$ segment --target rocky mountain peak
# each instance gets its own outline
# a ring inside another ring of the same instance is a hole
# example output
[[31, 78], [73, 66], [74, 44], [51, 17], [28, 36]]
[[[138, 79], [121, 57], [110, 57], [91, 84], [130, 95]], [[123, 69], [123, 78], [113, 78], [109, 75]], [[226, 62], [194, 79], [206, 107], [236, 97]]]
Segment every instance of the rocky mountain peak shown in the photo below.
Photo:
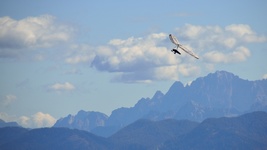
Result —
[[203, 77], [210, 80], [211, 79], [215, 79], [219, 81], [229, 81], [234, 79], [235, 78], [240, 78], [232, 73], [225, 71], [216, 71], [215, 73], [211, 73], [209, 74], [205, 77]]
[[164, 95], [161, 91], [157, 91], [152, 98], [153, 99], [159, 99], [163, 97]]
[[[116, 130], [129, 124], [139, 119], [143, 118], [155, 120], [160, 120], [169, 118], [176, 119], [185, 119], [195, 121], [202, 121], [207, 118], [212, 117], [234, 116], [242, 114], [247, 112], [251, 112], [256, 110], [261, 111], [267, 111], [267, 80], [250, 81], [242, 79], [235, 75], [226, 71], [218, 71], [208, 74], [207, 76], [198, 78], [189, 85], [185, 86], [179, 81], [174, 82], [167, 93], [164, 95], [161, 91], [157, 91], [152, 98], [141, 98], [133, 107], [125, 108], [119, 108], [113, 111], [109, 118], [105, 115], [98, 114], [98, 112], [90, 112], [80, 111], [75, 117], [66, 117], [65, 120], [73, 119], [71, 124], [64, 125], [67, 127], [74, 127], [80, 129], [90, 130], [94, 127], [105, 126], [107, 130], [111, 128]], [[60, 124], [59, 122], [63, 123], [64, 119], [57, 121], [55, 126]], [[77, 117], [82, 116], [84, 117]]]
[[55, 124], [54, 127], [67, 127], [71, 128], [84, 130], [89, 131], [94, 128], [100, 126], [104, 126], [106, 121], [108, 117], [108, 116], [104, 114], [99, 112], [89, 111], [80, 110], [75, 116], [69, 115], [67, 117], [59, 119]]
[[166, 94], [167, 95], [169, 93], [177, 93], [177, 91], [179, 91], [183, 89], [184, 87], [183, 83], [179, 82], [180, 81], [175, 81], [170, 88]]

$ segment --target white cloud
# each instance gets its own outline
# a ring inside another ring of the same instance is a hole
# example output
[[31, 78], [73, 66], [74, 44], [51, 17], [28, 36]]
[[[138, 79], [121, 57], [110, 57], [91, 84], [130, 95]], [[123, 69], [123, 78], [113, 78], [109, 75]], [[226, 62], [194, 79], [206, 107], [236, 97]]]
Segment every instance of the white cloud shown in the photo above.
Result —
[[183, 27], [177, 29], [178, 34], [181, 40], [187, 41], [188, 44], [192, 46], [195, 51], [205, 53], [201, 56], [203, 56], [204, 62], [211, 63], [235, 63], [247, 60], [250, 55], [250, 50], [246, 46], [246, 44], [250, 43], [263, 42], [267, 41], [267, 37], [256, 33], [252, 30], [250, 26], [245, 24], [235, 24], [229, 25], [225, 27], [215, 26], [197, 26], [188, 24]]
[[233, 25], [226, 26], [225, 29], [227, 31], [231, 31], [233, 33], [239, 35], [237, 36], [250, 35], [254, 33], [251, 29], [249, 25], [241, 24], [231, 24]]
[[6, 122], [11, 122], [16, 120], [16, 116], [8, 115], [8, 114], [4, 112], [0, 112], [0, 119], [4, 120]]
[[236, 46], [243, 46], [239, 44], [250, 43], [259, 42], [263, 42], [267, 41], [267, 37], [265, 36], [259, 35], [253, 31], [249, 25], [243, 24], [235, 24], [229, 25], [223, 28], [219, 26], [199, 26], [188, 24], [183, 27], [177, 28], [176, 30], [178, 33], [180, 38], [188, 41], [192, 45], [202, 49], [206, 48], [214, 48], [214, 47], [218, 48], [222, 47], [223, 48], [232, 48]]
[[45, 47], [49, 47], [59, 43], [60, 42], [64, 42], [68, 41], [71, 37], [73, 30], [72, 28], [64, 25], [57, 24], [55, 21], [55, 17], [48, 15], [45, 15], [37, 17], [28, 17], [20, 20], [16, 20], [9, 17], [4, 17], [0, 18], [0, 57], [11, 57], [19, 54], [22, 49], [36, 48]]
[[[68, 49], [63, 52], [61, 56], [54, 56], [68, 64], [89, 64], [98, 70], [110, 72], [114, 74], [113, 81], [126, 82], [139, 82], [148, 83], [157, 80], [177, 80], [179, 76], [191, 77], [199, 74], [201, 70], [199, 66], [196, 62], [204, 63], [207, 69], [213, 69], [217, 63], [236, 63], [245, 61], [249, 58], [251, 53], [246, 44], [251, 43], [267, 41], [266, 37], [260, 35], [253, 31], [249, 25], [241, 24], [234, 24], [223, 27], [219, 26], [200, 26], [187, 24], [184, 26], [177, 28], [175, 34], [183, 45], [192, 50], [200, 56], [200, 60], [196, 60], [182, 51], [182, 56], [175, 55], [169, 51], [173, 45], [169, 41], [167, 33], [155, 33], [142, 37], [130, 37], [126, 39], [112, 39], [107, 44], [94, 47], [87, 44], [78, 44], [72, 43], [67, 46]], [[65, 42], [69, 40], [73, 31], [70, 27], [58, 24], [53, 16], [45, 15], [38, 17], [31, 17], [20, 20], [15, 20], [8, 17], [0, 18], [0, 25], [4, 26], [0, 30], [0, 57], [10, 57], [7, 55], [15, 55], [19, 50], [4, 51], [6, 48], [11, 49], [17, 49], [41, 47], [52, 46], [59, 42]], [[49, 86], [49, 90], [55, 90], [59, 91], [76, 89], [73, 84], [67, 83], [59, 83]], [[42, 52], [33, 56], [37, 60], [42, 60], [46, 58]], [[13, 42], [5, 43], [6, 39], [13, 39]]]
[[26, 116], [22, 116], [17, 119], [17, 121], [21, 126], [31, 128], [49, 127], [53, 126], [56, 121], [56, 119], [49, 114], [46, 114], [41, 112], [37, 112], [37, 113], [29, 117]]
[[173, 80], [178, 79], [177, 68], [175, 65], [181, 61], [177, 56], [172, 54], [164, 45], [166, 38], [168, 38], [168, 34], [162, 33], [156, 34], [151, 34], [145, 37], [141, 37], [137, 38], [131, 37], [125, 40], [119, 39], [114, 39], [110, 41], [108, 45], [99, 47], [96, 52], [96, 56], [93, 61], [91, 65], [101, 71], [116, 72], [116, 75], [113, 81], [128, 82], [128, 83], [137, 82], [148, 83], [154, 80]]
[[54, 117], [49, 114], [41, 112], [38, 112], [30, 116], [19, 116], [21, 117], [12, 116], [2, 112], [0, 112], [0, 119], [2, 119], [7, 122], [16, 122], [23, 127], [30, 128], [34, 128], [49, 127], [53, 126], [55, 124], [56, 120]]
[[267, 74], [264, 74], [263, 77], [263, 79], [267, 79]]
[[213, 63], [229, 63], [245, 61], [250, 55], [250, 51], [245, 47], [237, 47], [233, 52], [229, 53], [223, 53], [218, 51], [214, 51], [208, 52], [202, 57], [208, 62]]
[[178, 66], [178, 70], [182, 75], [187, 77], [194, 76], [197, 74], [200, 74], [200, 67], [190, 64], [182, 64]]
[[[197, 64], [195, 59], [182, 52], [181, 56], [174, 55], [169, 51], [173, 45], [169, 42], [168, 35], [167, 33], [155, 33], [142, 37], [130, 37], [126, 39], [113, 39], [108, 42], [108, 44], [92, 48], [85, 53], [82, 51], [73, 56], [65, 61], [69, 63], [75, 63], [86, 62], [91, 63], [91, 66], [101, 71], [105, 71], [113, 73], [114, 75], [113, 81], [132, 83], [136, 82], [149, 83], [155, 80], [177, 80], [179, 76], [190, 77], [197, 75], [201, 72], [200, 64]], [[214, 68], [216, 64], [223, 63], [236, 63], [246, 61], [251, 55], [251, 51], [247, 48], [247, 44], [251, 43], [267, 41], [266, 36], [260, 35], [253, 31], [249, 25], [241, 24], [234, 24], [223, 27], [219, 26], [199, 26], [188, 24], [184, 26], [176, 29], [177, 33], [173, 33], [179, 38], [180, 42], [200, 56], [200, 60], [198, 60], [206, 69], [210, 70]]]
[[68, 82], [64, 82], [66, 83], [56, 83], [50, 86], [49, 89], [59, 91], [68, 91], [76, 89], [75, 88], [75, 86]]
[[251, 28], [249, 25], [241, 24], [233, 24], [225, 27], [225, 31], [229, 32], [235, 35], [243, 41], [246, 42], [250, 43], [251, 42], [263, 42], [267, 40], [267, 38], [264, 36], [260, 36], [255, 33]]
[[178, 66], [176, 65], [171, 65], [173, 66], [168, 66], [158, 67], [155, 69], [153, 73], [155, 74], [155, 78], [158, 80], [178, 80], [179, 73]]
[[178, 62], [174, 55], [171, 54], [166, 47], [158, 46], [162, 39], [166, 39], [167, 35], [162, 33], [158, 34], [153, 34], [148, 36], [144, 38], [135, 38], [131, 37], [125, 40], [116, 39], [109, 42], [110, 45], [107, 45], [112, 49], [105, 48], [109, 51], [103, 54], [103, 50], [100, 49], [101, 53], [97, 53], [97, 59], [94, 60], [92, 64], [99, 69], [104, 69], [111, 72], [115, 71], [119, 72], [123, 71], [124, 72], [135, 70], [140, 70], [147, 69], [147, 67], [156, 67], [166, 65], [166, 66], [175, 64]]
[[49, 127], [53, 126], [56, 121], [56, 119], [49, 114], [47, 114], [40, 112], [35, 113], [37, 114], [32, 115], [31, 120], [32, 118], [33, 125], [38, 128], [41, 127]]
[[28, 127], [33, 128], [32, 123], [32, 121], [30, 117], [25, 116], [21, 116], [21, 118], [20, 116], [18, 120], [17, 118], [17, 121], [20, 125], [24, 127]]

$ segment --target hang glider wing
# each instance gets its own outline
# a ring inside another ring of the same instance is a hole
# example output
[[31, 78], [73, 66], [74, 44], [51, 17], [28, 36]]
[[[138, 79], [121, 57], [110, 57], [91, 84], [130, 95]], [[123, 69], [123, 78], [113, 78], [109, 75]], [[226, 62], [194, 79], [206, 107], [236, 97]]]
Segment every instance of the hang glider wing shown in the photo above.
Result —
[[197, 59], [199, 59], [199, 57], [191, 51], [186, 48], [182, 45], [179, 45], [179, 49], [180, 48], [187, 53], [192, 56], [196, 58]]
[[191, 51], [187, 49], [187, 48], [180, 44], [179, 43], [178, 39], [174, 36], [171, 34], [169, 34], [169, 37], [172, 43], [176, 45], [176, 49], [174, 49], [171, 51], [175, 53], [174, 54], [178, 53], [179, 55], [180, 53], [178, 50], [178, 48], [180, 48], [187, 53], [192, 56], [196, 58], [197, 59], [199, 59], [199, 57]]
[[178, 46], [179, 44], [179, 42], [177, 38], [171, 34], [169, 34], [169, 37], [172, 43]]

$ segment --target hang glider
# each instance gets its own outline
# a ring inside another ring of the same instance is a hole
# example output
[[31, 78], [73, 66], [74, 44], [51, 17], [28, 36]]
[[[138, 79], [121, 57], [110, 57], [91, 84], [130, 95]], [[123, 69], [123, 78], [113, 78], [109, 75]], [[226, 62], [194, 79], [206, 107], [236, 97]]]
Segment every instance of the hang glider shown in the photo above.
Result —
[[171, 34], [169, 34], [169, 37], [172, 43], [176, 45], [176, 47], [175, 47], [170, 51], [174, 52], [174, 54], [178, 53], [180, 56], [181, 54], [178, 50], [179, 47], [181, 49], [190, 55], [196, 58], [197, 59], [199, 59], [199, 57], [191, 51], [187, 49], [187, 48], [180, 44], [179, 43], [178, 39], [174, 36]]

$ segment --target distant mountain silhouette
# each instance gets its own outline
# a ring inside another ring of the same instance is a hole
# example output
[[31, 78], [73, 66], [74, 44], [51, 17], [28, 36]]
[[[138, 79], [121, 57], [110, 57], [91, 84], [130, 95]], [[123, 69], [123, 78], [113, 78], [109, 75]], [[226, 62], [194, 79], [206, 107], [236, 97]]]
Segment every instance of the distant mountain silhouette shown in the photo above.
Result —
[[14, 122], [5, 122], [4, 120], [0, 119], [0, 128], [3, 127], [19, 127], [18, 123]]
[[161, 149], [171, 150], [169, 149], [184, 149], [182, 150], [191, 149], [201, 150], [212, 149], [220, 150], [231, 149], [267, 149], [267, 112], [254, 112], [252, 113], [246, 114], [239, 117], [229, 118], [219, 118], [209, 119], [205, 120], [189, 133], [183, 136], [179, 136], [179, 135], [172, 139], [164, 143]]
[[101, 126], [105, 126], [105, 123], [108, 117], [108, 116], [102, 113], [98, 112], [88, 111], [88, 112], [81, 110], [75, 116], [69, 115], [67, 117], [59, 119], [55, 124], [54, 127], [67, 127], [73, 129], [78, 129], [88, 131], [90, 131], [95, 128]]
[[110, 137], [109, 138], [117, 147], [114, 148], [117, 149], [146, 149], [144, 150], [151, 149], [155, 149], [160, 146], [163, 142], [176, 136], [183, 135], [189, 132], [193, 129], [198, 125], [198, 123], [186, 120], [182, 120], [180, 121], [171, 119], [160, 121], [152, 121], [144, 119], [141, 119], [127, 126], [116, 133]]
[[[77, 150], [89, 150], [87, 149], [94, 150], [105, 150], [113, 147], [112, 146], [105, 138], [104, 138], [97, 136], [94, 135], [88, 132], [75, 129], [61, 128], [39, 128], [41, 129], [36, 129], [30, 130], [27, 132], [23, 134], [18, 135], [17, 137], [12, 140], [2, 144], [0, 147], [1, 150]], [[2, 134], [1, 132], [7, 132], [4, 130], [10, 130], [8, 131], [13, 132], [9, 129], [18, 130], [18, 128], [2, 128], [0, 131], [0, 138], [2, 138]]]
[[[185, 119], [200, 122], [207, 118], [213, 117], [236, 116], [255, 111], [267, 111], [267, 80], [250, 81], [242, 79], [231, 73], [224, 71], [216, 71], [215, 73], [211, 73], [204, 77], [198, 78], [189, 85], [184, 86], [181, 82], [175, 81], [166, 94], [164, 94], [158, 90], [152, 98], [141, 98], [133, 107], [127, 108], [119, 108], [113, 111], [109, 117], [104, 114], [101, 114], [102, 125], [97, 124], [97, 118], [89, 119], [89, 117], [80, 117], [79, 113], [75, 116], [71, 116], [58, 120], [55, 126], [74, 128], [90, 131], [96, 134], [107, 137], [113, 134], [119, 129], [132, 123], [139, 119], [159, 120], [168, 119], [179, 119], [177, 120]], [[93, 124], [88, 127], [88, 123], [84, 122], [89, 122]]]
[[262, 111], [258, 111], [235, 117], [209, 118], [200, 123], [186, 120], [176, 120], [170, 119], [159, 121], [153, 121], [145, 119], [138, 120], [122, 129], [108, 138], [100, 137], [85, 131], [75, 129], [61, 128], [43, 128], [30, 130], [18, 127], [10, 127], [0, 128], [0, 150], [7, 150], [54, 150], [58, 149], [71, 150], [79, 149], [80, 150], [94, 149], [101, 150], [107, 150], [111, 149], [118, 150], [137, 150], [150, 150], [154, 149], [165, 150], [165, 149], [172, 150], [181, 149], [185, 150], [218, 149], [254, 149], [263, 150], [267, 149], [267, 113]]
[[[0, 146], [4, 144], [12, 141], [16, 139], [25, 133], [28, 132], [28, 129], [27, 129], [20, 127], [3, 127], [5, 128], [0, 128]], [[0, 148], [1, 150], [1, 146]]]

